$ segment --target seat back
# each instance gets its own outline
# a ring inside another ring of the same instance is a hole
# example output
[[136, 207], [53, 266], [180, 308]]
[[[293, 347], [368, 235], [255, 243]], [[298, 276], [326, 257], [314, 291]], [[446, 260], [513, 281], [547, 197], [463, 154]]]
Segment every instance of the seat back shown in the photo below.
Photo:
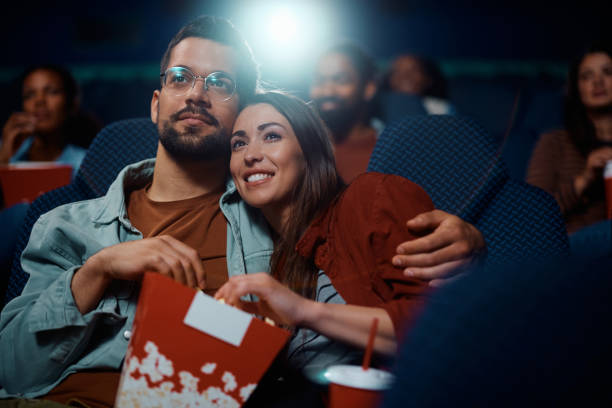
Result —
[[29, 240], [32, 227], [41, 215], [63, 204], [95, 198], [104, 195], [120, 171], [127, 165], [155, 156], [158, 138], [157, 128], [149, 118], [134, 118], [115, 122], [108, 125], [101, 130], [92, 142], [73, 182], [68, 185], [41, 195], [30, 206], [23, 225], [18, 236], [7, 288], [4, 304], [20, 294], [29, 277], [22, 269], [20, 259], [23, 251]]
[[567, 252], [568, 244], [563, 221], [559, 208], [553, 197], [536, 188], [509, 178], [508, 171], [494, 142], [484, 129], [470, 118], [453, 115], [428, 115], [424, 116], [411, 116], [389, 124], [380, 136], [371, 158], [368, 170], [400, 175], [408, 178], [420, 185], [428, 192], [437, 208], [456, 215], [473, 224], [482, 232], [487, 243], [490, 260], [499, 260], [526, 255], [537, 255]]

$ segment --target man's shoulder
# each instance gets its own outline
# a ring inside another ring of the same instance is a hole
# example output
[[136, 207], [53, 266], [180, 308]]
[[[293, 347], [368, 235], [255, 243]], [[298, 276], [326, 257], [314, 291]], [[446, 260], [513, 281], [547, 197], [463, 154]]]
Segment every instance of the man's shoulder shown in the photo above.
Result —
[[105, 206], [104, 202], [105, 196], [96, 198], [68, 203], [59, 206], [40, 216], [38, 223], [39, 222], [49, 223], [53, 221], [58, 222], [71, 222], [78, 223], [82, 225], [89, 222], [93, 221], [104, 208]]

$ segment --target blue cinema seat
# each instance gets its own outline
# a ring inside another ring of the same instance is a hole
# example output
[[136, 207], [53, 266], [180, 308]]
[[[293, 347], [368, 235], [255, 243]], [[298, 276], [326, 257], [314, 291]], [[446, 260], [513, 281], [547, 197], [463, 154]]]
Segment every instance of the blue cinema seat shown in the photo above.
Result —
[[510, 178], [508, 171], [494, 140], [473, 120], [464, 116], [427, 115], [423, 116], [411, 116], [389, 124], [380, 136], [371, 158], [368, 170], [401, 175], [419, 184], [428, 192], [437, 208], [456, 215], [476, 226], [484, 235], [488, 250], [488, 261], [495, 262], [518, 258], [535, 257], [568, 253], [568, 238], [560, 211], [554, 198], [540, 189]]
[[63, 204], [99, 197], [105, 194], [108, 188], [122, 168], [129, 164], [148, 158], [154, 157], [156, 153], [158, 135], [156, 125], [148, 118], [137, 118], [113, 122], [102, 129], [92, 142], [75, 178], [71, 184], [51, 191], [40, 196], [30, 206], [23, 225], [18, 237], [7, 289], [3, 305], [20, 294], [29, 277], [21, 268], [20, 258], [23, 250], [28, 243], [32, 227], [41, 215]]

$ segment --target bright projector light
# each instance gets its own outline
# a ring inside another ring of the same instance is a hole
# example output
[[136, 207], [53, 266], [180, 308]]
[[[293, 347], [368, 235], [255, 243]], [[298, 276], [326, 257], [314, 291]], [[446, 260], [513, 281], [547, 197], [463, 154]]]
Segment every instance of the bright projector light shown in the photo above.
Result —
[[250, 43], [257, 59], [265, 65], [271, 65], [278, 68], [304, 64], [305, 58], [312, 54], [314, 47], [329, 40], [330, 11], [322, 2], [310, 1], [265, 1], [249, 2], [250, 7], [245, 7], [240, 17], [238, 26]]
[[288, 44], [296, 40], [298, 29], [298, 21], [294, 14], [290, 10], [284, 9], [276, 12], [270, 17], [267, 32], [268, 39], [269, 43]]

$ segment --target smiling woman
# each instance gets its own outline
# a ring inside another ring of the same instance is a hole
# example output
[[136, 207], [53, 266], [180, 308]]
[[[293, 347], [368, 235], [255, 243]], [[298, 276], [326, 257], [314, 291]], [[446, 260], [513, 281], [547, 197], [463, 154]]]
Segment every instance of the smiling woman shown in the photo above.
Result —
[[[238, 115], [232, 134], [230, 170], [238, 191], [247, 203], [261, 210], [276, 236], [271, 264], [272, 276], [264, 273], [232, 277], [214, 296], [254, 314], [262, 315], [297, 330], [289, 347], [290, 365], [316, 377], [327, 366], [337, 363], [359, 363], [368, 339], [372, 320], [377, 317], [380, 325], [373, 348], [380, 353], [392, 355], [395, 351], [397, 338], [418, 314], [428, 292], [427, 283], [406, 276], [391, 264], [397, 245], [414, 238], [404, 226], [404, 221], [433, 208], [431, 200], [419, 186], [402, 177], [372, 173], [363, 174], [347, 187], [342, 185], [335, 168], [333, 152], [326, 129], [312, 108], [297, 98], [276, 91], [256, 95]], [[240, 300], [246, 294], [255, 294], [260, 301], [253, 303]]]

